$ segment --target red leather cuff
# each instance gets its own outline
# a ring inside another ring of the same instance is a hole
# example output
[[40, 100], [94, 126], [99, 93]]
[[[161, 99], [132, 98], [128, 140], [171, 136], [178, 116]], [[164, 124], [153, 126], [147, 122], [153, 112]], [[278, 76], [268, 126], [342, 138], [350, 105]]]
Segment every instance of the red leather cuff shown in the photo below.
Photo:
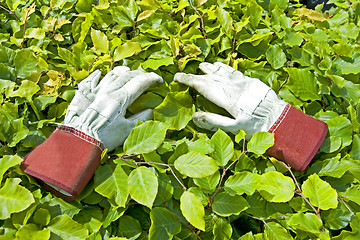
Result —
[[289, 164], [293, 168], [299, 171], [304, 171], [311, 161], [317, 152], [325, 138], [328, 130], [327, 124], [310, 116], [309, 116], [288, 104], [282, 114], [270, 129], [269, 132], [275, 133], [275, 144], [266, 151], [271, 156], [272, 156]]
[[[46, 189], [52, 192], [56, 195], [66, 200], [74, 200], [90, 180], [100, 163], [101, 154], [104, 148], [103, 144], [94, 138], [83, 133], [73, 128], [62, 125], [53, 132], [48, 139], [25, 156], [24, 160], [20, 166], [24, 172], [38, 179], [41, 185]], [[63, 194], [47, 184], [52, 185], [63, 190], [72, 196], [68, 196]]]

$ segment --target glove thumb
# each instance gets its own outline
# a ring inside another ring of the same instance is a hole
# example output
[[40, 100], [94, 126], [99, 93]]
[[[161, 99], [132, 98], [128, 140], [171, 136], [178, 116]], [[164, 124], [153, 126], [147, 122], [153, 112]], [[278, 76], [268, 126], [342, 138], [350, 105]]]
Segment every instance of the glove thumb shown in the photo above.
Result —
[[240, 130], [238, 126], [237, 125], [237, 121], [234, 119], [217, 114], [212, 113], [208, 112], [203, 112], [199, 111], [201, 112], [195, 112], [192, 117], [193, 117], [193, 121], [198, 127], [206, 129], [212, 131], [217, 131], [219, 128], [226, 132], [230, 132], [236, 134]]
[[153, 110], [151, 109], [147, 109], [135, 114], [128, 118], [128, 119], [135, 128], [135, 126], [139, 120], [143, 122], [147, 121], [153, 118]]

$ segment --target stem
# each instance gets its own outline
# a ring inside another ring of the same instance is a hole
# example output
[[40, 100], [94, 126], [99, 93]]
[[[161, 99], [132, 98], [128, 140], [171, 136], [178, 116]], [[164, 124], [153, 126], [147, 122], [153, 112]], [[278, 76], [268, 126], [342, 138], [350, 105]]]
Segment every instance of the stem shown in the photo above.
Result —
[[176, 175], [172, 168], [171, 169], [172, 164], [168, 164], [155, 162], [137, 162], [125, 159], [124, 157], [118, 157], [122, 160], [126, 162], [132, 163], [136, 165], [147, 165], [151, 164], [155, 165], [164, 166], [170, 169], [171, 172], [174, 177], [178, 182], [180, 184], [184, 191], [188, 190], [187, 189], [185, 186]]
[[343, 196], [339, 196], [338, 194], [338, 197], [347, 209], [347, 210], [353, 214], [354, 214], [354, 213], [345, 202], [343, 199]]
[[201, 27], [200, 28], [203, 34], [203, 36], [206, 40], [207, 35], [205, 31], [205, 27], [203, 18], [203, 14], [202, 16], [194, 5], [193, 6], [192, 0], [187, 1], [189, 2], [191, 7], [193, 8], [196, 13], [200, 18], [201, 23]]
[[165, 13], [173, 20], [174, 20], [172, 16], [166, 11], [162, 8], [161, 4], [156, 0], [154, 0], [154, 1], [164, 13]]
[[15, 16], [18, 21], [21, 21], [17, 15], [16, 16], [15, 12], [9, 10], [1, 5], [0, 4], [0, 8], [6, 11], [10, 14]]
[[30, 6], [26, 14], [26, 16], [24, 21], [23, 32], [23, 37], [20, 47], [22, 50], [23, 46], [23, 45], [25, 41], [26, 25], [28, 18], [28, 17], [30, 13], [30, 12], [34, 6], [33, 4], [32, 6]]
[[214, 198], [219, 191], [220, 191], [221, 187], [223, 181], [227, 171], [236, 163], [237, 163], [240, 158], [245, 154], [248, 152], [245, 149], [245, 139], [243, 139], [243, 150], [242, 152], [235, 161], [234, 161], [226, 168], [223, 167], [223, 172], [220, 180], [219, 183], [218, 187], [214, 193], [211, 197], [210, 199], [210, 203], [212, 203]]
[[234, 39], [233, 37], [232, 48], [232, 52], [234, 52], [236, 47], [236, 39], [237, 33], [238, 33], [236, 29], [235, 28]]
[[301, 190], [300, 186], [296, 178], [291, 169], [291, 167], [286, 164], [287, 163], [281, 162], [287, 169], [290, 172], [293, 179], [296, 185], [298, 190], [296, 191], [295, 192], [302, 197], [305, 201], [313, 210], [321, 221], [321, 218], [318, 210], [316, 210], [316, 209], [310, 202], [303, 194]]

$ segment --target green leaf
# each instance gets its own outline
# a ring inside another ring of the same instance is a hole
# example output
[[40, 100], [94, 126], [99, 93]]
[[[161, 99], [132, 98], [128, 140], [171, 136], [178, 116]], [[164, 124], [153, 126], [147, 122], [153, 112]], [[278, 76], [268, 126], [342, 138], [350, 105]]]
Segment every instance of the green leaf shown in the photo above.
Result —
[[247, 202], [242, 196], [237, 196], [239, 195], [232, 196], [226, 193], [227, 192], [223, 192], [216, 195], [212, 204], [212, 210], [217, 214], [221, 216], [225, 217], [233, 215], [237, 215], [241, 213], [243, 211], [250, 207], [250, 206]]
[[125, 207], [127, 202], [128, 194], [128, 175], [124, 171], [120, 165], [116, 165], [115, 167], [110, 167], [112, 166], [108, 165], [99, 166], [95, 173], [94, 181], [95, 183], [95, 191], [113, 201], [120, 207]]
[[293, 198], [295, 189], [295, 185], [293, 181], [290, 177], [285, 176], [279, 172], [276, 172], [272, 171], [261, 175], [261, 179], [257, 189], [261, 195], [262, 196], [267, 200], [271, 202], [287, 202], [289, 201]]
[[33, 239], [40, 240], [48, 240], [50, 237], [50, 230], [46, 228], [42, 229], [40, 229], [37, 225], [33, 224], [30, 223], [20, 228], [16, 234], [16, 240], [35, 240]]
[[203, 231], [205, 231], [205, 222], [204, 217], [205, 213], [204, 208], [201, 202], [196, 196], [196, 195], [188, 191], [186, 191], [181, 195], [180, 202], [180, 208], [183, 215], [190, 224], [199, 229]]
[[15, 91], [9, 94], [10, 97], [17, 97], [15, 96], [22, 97], [30, 97], [37, 93], [40, 89], [40, 87], [35, 83], [31, 81], [27, 80], [23, 80], [21, 83], [20, 87]]
[[1, 184], [4, 175], [6, 171], [12, 167], [13, 167], [21, 163], [23, 159], [16, 155], [4, 155], [0, 161], [0, 182]]
[[210, 141], [211, 147], [213, 148], [213, 152], [211, 153], [211, 157], [216, 161], [217, 165], [221, 166], [225, 166], [232, 157], [234, 153], [234, 145], [231, 139], [226, 133], [219, 129], [212, 137]]
[[360, 197], [359, 193], [360, 191], [360, 187], [355, 185], [346, 190], [345, 192], [341, 194], [341, 196], [348, 200], [350, 200], [360, 205]]
[[241, 140], [244, 140], [246, 133], [242, 130], [240, 130], [238, 134], [235, 135], [235, 141], [236, 143], [240, 143]]
[[323, 225], [321, 219], [318, 218], [316, 214], [310, 213], [303, 213], [299, 213], [293, 214], [290, 219], [287, 223], [292, 227], [306, 232], [315, 233], [319, 233]]
[[156, 70], [160, 67], [162, 66], [166, 66], [170, 65], [174, 63], [173, 61], [174, 61], [173, 57], [164, 57], [166, 58], [156, 59], [149, 59], [145, 61], [141, 64], [144, 69], [147, 69]]
[[91, 38], [95, 49], [100, 52], [103, 53], [108, 53], [109, 51], [109, 44], [107, 36], [102, 32], [99, 30], [94, 30], [92, 27], [91, 30]]
[[0, 209], [0, 219], [5, 219], [9, 218], [11, 214], [22, 211], [29, 207], [35, 201], [33, 196], [30, 191], [23, 187], [18, 184], [22, 181], [18, 178], [8, 178], [3, 186], [0, 190], [0, 205], [2, 206]]
[[50, 231], [58, 237], [65, 240], [82, 240], [87, 238], [88, 236], [88, 230], [82, 225], [72, 219], [67, 215], [59, 215], [51, 220], [50, 224], [46, 227], [51, 230]]
[[29, 49], [23, 49], [19, 51], [18, 50], [15, 56], [14, 62], [16, 74], [18, 78], [24, 79], [28, 77], [33, 73], [36, 68], [38, 61], [34, 55], [34, 53]]
[[209, 176], [201, 178], [197, 178], [193, 179], [195, 184], [203, 189], [210, 191], [214, 191], [220, 180], [220, 175], [219, 171], [216, 171], [215, 173]]
[[350, 222], [353, 215], [352, 213], [346, 210], [338, 209], [330, 209], [330, 210], [322, 212], [321, 215], [322, 219], [324, 219], [325, 226], [330, 229], [333, 230], [339, 230], [345, 228], [349, 223]]
[[121, 217], [120, 218], [118, 221], [119, 223], [118, 228], [118, 232], [120, 236], [126, 237], [126, 239], [134, 239], [138, 238], [141, 234], [142, 229], [140, 224], [139, 221], [132, 217], [127, 215]]
[[167, 94], [163, 102], [154, 109], [154, 119], [167, 124], [169, 129], [180, 130], [184, 128], [192, 118], [192, 114], [194, 113], [194, 106], [192, 102], [192, 99], [188, 91], [184, 91], [182, 92], [171, 92]]
[[40, 225], [41, 226], [45, 226], [49, 224], [50, 222], [51, 216], [48, 210], [43, 208], [38, 208], [34, 214], [33, 218], [34, 222]]
[[252, 152], [260, 155], [265, 153], [268, 148], [274, 145], [274, 135], [273, 133], [265, 132], [258, 132], [254, 134], [250, 140], [247, 145], [247, 150], [250, 152]]
[[284, 240], [293, 239], [293, 238], [289, 232], [283, 227], [278, 223], [274, 222], [265, 222], [265, 231], [264, 231], [267, 237], [267, 239], [272, 240], [279, 240], [283, 239]]
[[346, 116], [341, 116], [343, 115], [333, 118], [326, 122], [327, 123], [330, 136], [335, 136], [341, 138], [342, 146], [343, 147], [350, 145], [352, 141], [352, 126], [350, 120], [345, 117]]
[[233, 20], [232, 19], [229, 13], [224, 9], [220, 7], [217, 7], [215, 14], [220, 24], [220, 25], [228, 37], [232, 38], [234, 35], [234, 30], [231, 28]]
[[286, 62], [287, 61], [286, 56], [282, 50], [278, 45], [273, 45], [267, 50], [266, 54], [266, 58], [271, 65], [274, 69], [278, 69], [282, 67]]
[[317, 174], [312, 174], [302, 185], [302, 190], [305, 197], [309, 198], [311, 204], [323, 210], [326, 210], [332, 208], [336, 208], [338, 204], [336, 190], [332, 188], [330, 184], [323, 180], [319, 178]]
[[231, 195], [241, 195], [245, 193], [249, 195], [253, 194], [261, 178], [259, 175], [245, 171], [243, 172], [238, 172], [236, 173], [232, 176], [227, 179], [224, 185], [226, 192], [230, 194]]
[[288, 72], [289, 76], [289, 80], [287, 85], [290, 90], [303, 101], [310, 100], [314, 101], [315, 100], [319, 100], [321, 99], [319, 94], [318, 93], [318, 89], [317, 82], [313, 73], [312, 73], [308, 70], [304, 69], [292, 68], [286, 68], [285, 70]]
[[137, 168], [130, 173], [128, 180], [128, 191], [130, 195], [133, 199], [139, 203], [151, 208], [156, 197], [158, 189], [158, 179], [150, 169], [143, 166]]
[[141, 50], [141, 44], [138, 42], [127, 42], [122, 45], [117, 47], [114, 52], [114, 62], [116, 62], [126, 58], [130, 57], [135, 54], [140, 52]]
[[156, 121], [148, 121], [136, 127], [132, 130], [127, 138], [124, 143], [124, 151], [128, 154], [136, 154], [147, 153], [152, 151], [156, 149], [161, 145], [165, 138], [167, 127], [166, 125], [160, 122]]
[[231, 224], [223, 218], [215, 216], [213, 220], [214, 222], [213, 235], [214, 233], [214, 240], [227, 240], [231, 238], [233, 230]]
[[188, 176], [194, 178], [201, 178], [209, 176], [215, 173], [218, 169], [218, 167], [214, 159], [211, 158], [207, 156], [197, 152], [192, 151], [190, 152], [180, 156], [179, 158], [175, 160], [174, 164], [176, 169], [181, 173], [186, 176]]
[[149, 240], [156, 240], [160, 239], [169, 240], [173, 238], [173, 236], [180, 232], [181, 228], [181, 225], [176, 215], [167, 209], [165, 208], [160, 207], [156, 207], [151, 210], [150, 217], [152, 223], [149, 230]]

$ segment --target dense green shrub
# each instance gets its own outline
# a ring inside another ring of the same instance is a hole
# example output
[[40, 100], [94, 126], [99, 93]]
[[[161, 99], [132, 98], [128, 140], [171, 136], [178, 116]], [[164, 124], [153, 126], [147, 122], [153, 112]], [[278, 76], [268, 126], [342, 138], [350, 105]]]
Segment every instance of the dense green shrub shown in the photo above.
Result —
[[[360, 71], [359, 24], [360, 6], [356, 0], [328, 1], [338, 6], [325, 13], [309, 10], [286, 0], [182, 0], [178, 1], [134, 0], [0, 0], [0, 239], [173, 239], [360, 239], [360, 161], [359, 75]], [[129, 108], [129, 114], [148, 108], [155, 108], [155, 120], [139, 124], [132, 132], [124, 146], [111, 153], [105, 153], [93, 179], [75, 202], [67, 202], [54, 196], [38, 186], [34, 180], [19, 169], [19, 164], [28, 152], [47, 138], [63, 118], [78, 83], [96, 69], [101, 69], [104, 74], [116, 65], [126, 65], [131, 68], [157, 72], [167, 83], [152, 88]], [[198, 64], [205, 61], [212, 62], [221, 61], [263, 81], [274, 89], [280, 97], [306, 113], [326, 122], [329, 127], [329, 133], [314, 160], [305, 172], [298, 172], [264, 153], [265, 149], [273, 144], [272, 134], [258, 133], [249, 141], [243, 140], [245, 133], [241, 132], [235, 136], [220, 130], [214, 133], [198, 129], [191, 121], [191, 114], [199, 109], [223, 114], [227, 113], [200, 96], [193, 90], [172, 82], [173, 75], [180, 71], [199, 74]]]

